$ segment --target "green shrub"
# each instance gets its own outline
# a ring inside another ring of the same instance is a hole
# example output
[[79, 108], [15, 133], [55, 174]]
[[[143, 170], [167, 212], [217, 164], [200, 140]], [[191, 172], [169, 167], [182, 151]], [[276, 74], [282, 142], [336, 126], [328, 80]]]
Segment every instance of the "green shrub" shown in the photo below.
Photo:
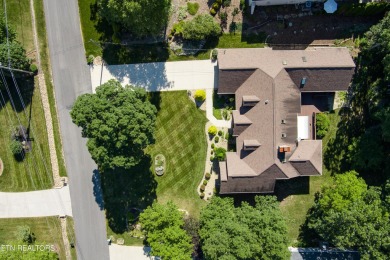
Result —
[[212, 4], [212, 9], [214, 9], [214, 10], [218, 11], [219, 7], [220, 9], [220, 4], [216, 2]]
[[223, 24], [227, 22], [228, 15], [227, 12], [220, 12], [219, 17], [221, 21], [222, 25]]
[[35, 75], [38, 71], [38, 68], [36, 64], [31, 64], [30, 67], [30, 71], [34, 73]]
[[214, 149], [215, 146], [213, 142], [211, 145], [212, 150], [213, 149]]
[[200, 190], [201, 191], [203, 192], [205, 189], [205, 185], [201, 185]]
[[211, 154], [215, 153], [214, 152], [214, 150], [211, 150]]
[[214, 139], [215, 143], [218, 143], [219, 141], [219, 137], [217, 135]]
[[206, 94], [205, 90], [196, 90], [195, 94], [194, 96], [196, 101], [201, 102], [203, 102], [206, 98]]
[[215, 136], [216, 135], [218, 130], [217, 131], [217, 127], [213, 125], [214, 126], [210, 126], [208, 129], [208, 133], [213, 136]]
[[214, 20], [212, 16], [208, 14], [203, 14], [195, 16], [195, 18], [191, 20], [186, 22], [183, 27], [184, 31], [183, 32], [183, 38], [189, 40], [201, 40], [206, 39], [210, 37], [214, 37], [220, 35], [221, 31], [221, 29], [218, 23]]
[[220, 5], [222, 4], [223, 0], [215, 0], [215, 4], [216, 3]]
[[330, 125], [330, 121], [326, 113], [318, 113], [316, 116], [316, 132], [317, 138], [322, 139], [326, 134], [328, 130]]
[[218, 136], [222, 136], [223, 134], [223, 133], [220, 129], [218, 132]]
[[207, 185], [208, 181], [207, 180], [203, 180], [203, 185]]
[[13, 155], [17, 155], [21, 154], [23, 150], [23, 146], [21, 142], [17, 140], [12, 140], [10, 144], [10, 148], [13, 154]]
[[219, 147], [215, 149], [215, 156], [218, 160], [219, 161], [224, 161], [226, 157], [226, 149], [222, 148], [223, 147]]
[[187, 9], [189, 14], [194, 15], [198, 12], [199, 6], [200, 5], [196, 2], [187, 2]]
[[212, 52], [212, 59], [215, 60], [216, 60], [218, 56], [218, 52], [215, 48]]
[[226, 132], [225, 137], [226, 140], [230, 139], [229, 138], [229, 134], [230, 133]]
[[210, 179], [211, 175], [210, 173], [206, 173], [205, 175], [205, 179], [208, 180]]
[[235, 10], [232, 11], [232, 16], [234, 17], [239, 13], [239, 9], [237, 7], [233, 9]]
[[240, 9], [243, 10], [245, 9], [245, 0], [240, 0]]
[[182, 35], [183, 31], [183, 27], [184, 23], [185, 22], [181, 21], [178, 23], [174, 24], [171, 31], [171, 35], [174, 36], [172, 35], [178, 36]]
[[224, 0], [223, 2], [223, 6], [226, 7], [230, 6], [231, 2], [231, 0]]
[[210, 15], [215, 16], [217, 12], [214, 8], [211, 8], [210, 11]]
[[203, 191], [200, 195], [200, 197], [202, 200], [205, 196], [204, 192]]
[[210, 158], [210, 161], [214, 161], [214, 157], [212, 155]]
[[94, 55], [89, 55], [87, 59], [87, 62], [89, 65], [93, 64], [94, 59], [95, 59]]
[[178, 21], [181, 21], [185, 19], [186, 17], [187, 19], [187, 6], [181, 6], [180, 8], [179, 6], [178, 13]]
[[25, 225], [23, 226], [19, 226], [17, 229], [17, 240], [21, 242], [31, 244], [35, 242], [36, 238], [34, 234], [35, 233], [32, 233], [29, 226]]

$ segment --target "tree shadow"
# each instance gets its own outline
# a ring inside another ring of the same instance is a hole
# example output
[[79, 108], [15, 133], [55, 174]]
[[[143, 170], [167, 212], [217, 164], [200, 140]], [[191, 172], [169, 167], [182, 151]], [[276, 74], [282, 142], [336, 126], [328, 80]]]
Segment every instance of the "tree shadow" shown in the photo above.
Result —
[[150, 102], [156, 107], [157, 111], [159, 111], [161, 107], [161, 92], [159, 91], [155, 92], [148, 92], [148, 97]]
[[101, 175], [100, 175], [98, 170], [94, 170], [93, 173], [92, 177], [93, 187], [93, 193], [95, 197], [95, 201], [96, 201], [101, 211], [102, 210], [104, 209], [104, 200], [102, 186], [101, 179]]
[[[11, 106], [15, 112], [19, 113], [23, 111], [25, 107], [27, 107], [32, 101], [34, 90], [34, 77], [28, 76], [20, 75], [20, 73], [14, 73], [15, 77], [15, 80], [17, 84], [19, 89], [19, 93], [10, 74], [4, 70], [5, 79], [8, 86], [9, 94], [3, 80], [0, 80], [0, 90], [2, 95], [0, 105], [0, 109], [9, 102], [11, 102]], [[4, 97], [4, 104], [2, 97]]]
[[151, 205], [156, 198], [156, 193], [157, 183], [154, 178], [154, 176], [150, 169], [151, 163], [151, 158], [146, 154], [138, 165], [130, 169], [120, 169], [108, 170], [101, 174], [101, 178], [107, 222], [114, 233], [122, 233], [127, 231], [129, 224], [128, 216], [131, 209], [134, 208], [144, 209], [148, 206]]

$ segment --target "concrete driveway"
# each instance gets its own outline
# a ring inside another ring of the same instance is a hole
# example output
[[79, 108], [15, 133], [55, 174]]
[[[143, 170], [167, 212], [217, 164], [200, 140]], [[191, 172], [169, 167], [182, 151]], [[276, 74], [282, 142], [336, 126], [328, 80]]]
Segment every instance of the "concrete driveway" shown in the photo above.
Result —
[[37, 191], [27, 192], [0, 192], [0, 218], [12, 218], [33, 217], [58, 216], [73, 216], [71, 207], [71, 203], [69, 189], [67, 186], [60, 189], [54, 189]]
[[100, 85], [100, 79], [102, 84], [111, 79], [116, 79], [122, 83], [122, 85], [130, 84], [144, 88], [148, 91], [168, 91], [185, 90], [208, 89], [213, 89], [217, 87], [217, 62], [211, 62], [211, 60], [196, 60], [194, 61], [166, 62], [147, 63], [116, 65], [104, 65], [102, 71], [102, 66], [99, 65], [91, 66], [91, 73], [92, 91], [95, 92], [95, 88]]
[[149, 260], [158, 259], [148, 255], [151, 249], [149, 247], [135, 246], [124, 246], [113, 244], [109, 246], [110, 259], [113, 260]]

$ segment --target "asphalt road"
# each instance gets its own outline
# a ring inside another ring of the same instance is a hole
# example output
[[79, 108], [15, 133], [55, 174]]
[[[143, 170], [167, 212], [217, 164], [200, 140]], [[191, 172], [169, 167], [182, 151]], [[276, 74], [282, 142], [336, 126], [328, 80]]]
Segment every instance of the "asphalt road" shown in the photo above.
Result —
[[72, 123], [69, 113], [71, 107], [78, 95], [91, 92], [90, 72], [87, 66], [82, 41], [77, 0], [44, 0], [44, 5], [51, 63], [56, 95], [57, 108], [59, 116], [61, 132], [69, 182], [73, 216], [75, 224], [77, 256], [79, 260], [92, 260], [109, 259], [109, 254], [104, 213], [95, 201], [94, 186], [92, 179], [93, 173], [97, 168], [86, 147], [86, 140], [81, 137], [81, 131]]

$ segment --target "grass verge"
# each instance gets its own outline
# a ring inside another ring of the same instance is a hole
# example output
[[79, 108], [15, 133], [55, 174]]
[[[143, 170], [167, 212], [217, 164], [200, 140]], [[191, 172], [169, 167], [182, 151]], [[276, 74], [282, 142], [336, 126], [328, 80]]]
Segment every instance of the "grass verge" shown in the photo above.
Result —
[[43, 4], [43, 0], [34, 0], [34, 8], [36, 17], [36, 21], [37, 31], [39, 42], [40, 53], [42, 70], [45, 77], [45, 81], [48, 95], [53, 127], [54, 136], [60, 176], [67, 176], [63, 154], [61, 137], [60, 134], [59, 122], [57, 114], [55, 99], [54, 88], [51, 78], [51, 73], [49, 59], [49, 53], [47, 41], [45, 17], [44, 12]]
[[74, 225], [74, 221], [72, 217], [67, 217], [67, 231], [68, 239], [70, 244], [73, 243], [74, 245], [74, 247], [71, 247], [71, 254], [72, 260], [76, 260], [77, 259], [76, 244], [75, 232], [73, 231], [75, 230]]
[[5, 245], [17, 241], [17, 227], [25, 225], [29, 226], [31, 231], [35, 234], [36, 238], [35, 245], [54, 245], [59, 256], [59, 259], [65, 259], [65, 254], [61, 231], [61, 227], [60, 220], [56, 217], [44, 217], [40, 218], [22, 218], [4, 219], [0, 219], [0, 244]]
[[[10, 77], [7, 77], [11, 95], [8, 94], [4, 87], [0, 88], [5, 100], [5, 104], [1, 99], [0, 119], [0, 123], [3, 127], [0, 130], [0, 152], [5, 168], [3, 174], [0, 178], [0, 190], [17, 192], [52, 188], [52, 180], [50, 159], [45, 119], [39, 90], [38, 88], [37, 77], [33, 78], [15, 74], [21, 93], [22, 93], [20, 98]], [[16, 29], [17, 36], [17, 40], [21, 42], [27, 51], [30, 50], [29, 56], [33, 58], [34, 54], [30, 52], [33, 47], [31, 15], [29, 2], [10, 0], [7, 4], [8, 21], [9, 25]], [[32, 150], [26, 154], [24, 160], [18, 157], [14, 157], [9, 147], [11, 136], [11, 130], [20, 125], [20, 124], [27, 128], [30, 124], [30, 134]], [[25, 105], [25, 113], [22, 104], [22, 100]], [[3, 5], [0, 9], [3, 12]]]
[[[287, 220], [288, 232], [288, 237], [290, 241], [290, 245], [294, 246], [298, 246], [298, 238], [300, 230], [301, 225], [305, 223], [307, 212], [314, 202], [314, 196], [316, 192], [320, 191], [321, 186], [331, 181], [331, 172], [323, 165], [323, 175], [316, 177], [309, 177], [309, 193], [305, 194], [291, 195], [285, 198], [281, 203], [281, 209], [284, 216]], [[337, 126], [340, 120], [339, 111], [340, 110], [336, 110], [335, 113], [329, 113], [329, 118], [331, 123], [327, 135], [322, 139], [323, 145], [323, 154], [325, 154], [329, 140], [335, 137], [337, 130]], [[298, 184], [298, 186], [300, 182], [298, 177], [296, 181], [290, 180], [290, 185]], [[299, 189], [302, 187], [293, 187]]]

